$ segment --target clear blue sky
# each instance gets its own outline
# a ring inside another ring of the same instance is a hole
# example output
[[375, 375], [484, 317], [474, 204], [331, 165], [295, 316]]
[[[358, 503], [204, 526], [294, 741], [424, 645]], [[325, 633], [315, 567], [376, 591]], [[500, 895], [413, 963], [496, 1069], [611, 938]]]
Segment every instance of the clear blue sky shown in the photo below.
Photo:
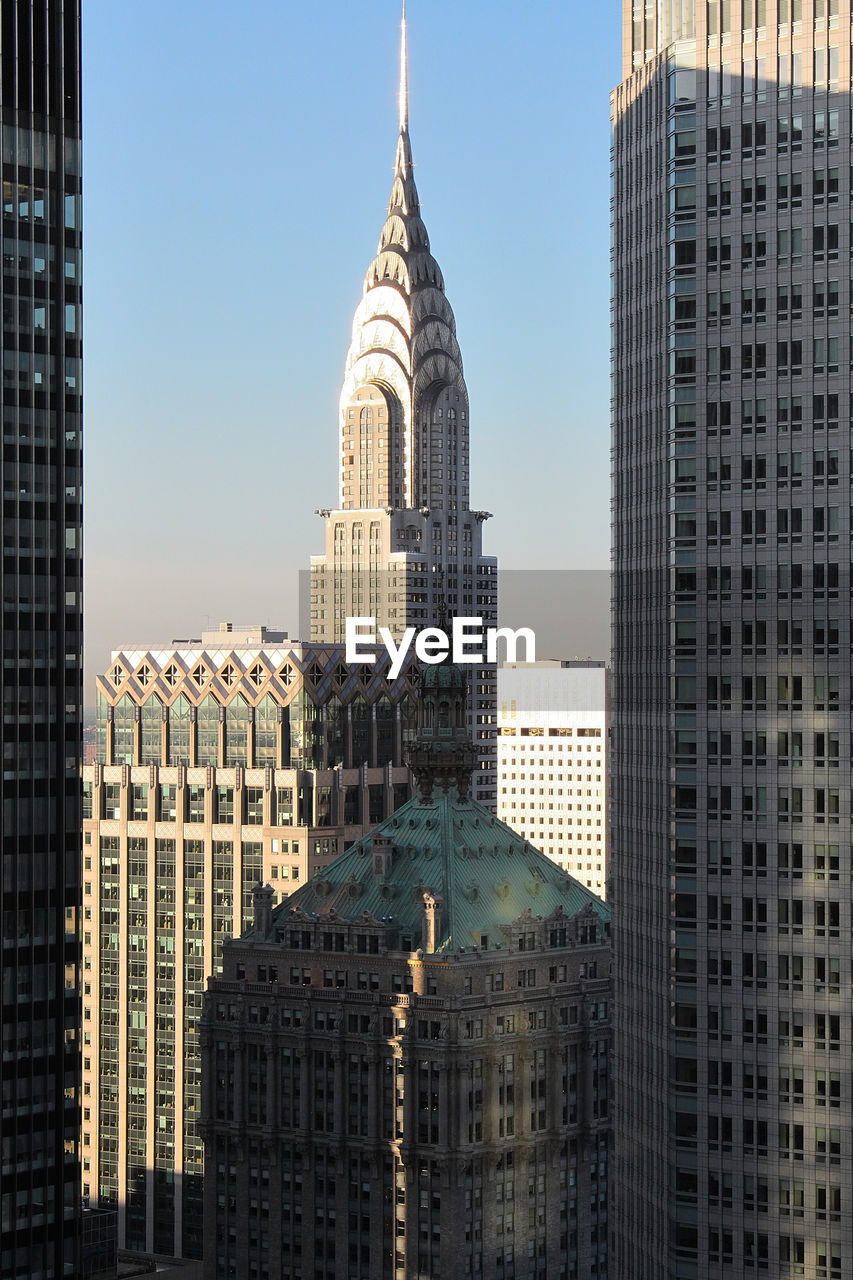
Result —
[[[335, 503], [337, 404], [353, 313], [384, 217], [395, 145], [399, 6], [396, 0], [337, 0], [299, 5], [288, 0], [84, 0], [84, 207], [87, 695], [112, 646], [189, 635], [222, 619], [274, 622], [296, 631], [295, 575], [322, 546], [322, 526], [313, 509]], [[485, 528], [485, 548], [506, 567], [605, 568], [609, 557], [609, 148], [608, 93], [619, 77], [618, 0], [409, 0], [410, 128], [424, 217], [455, 313], [471, 403], [473, 504], [496, 514]]]

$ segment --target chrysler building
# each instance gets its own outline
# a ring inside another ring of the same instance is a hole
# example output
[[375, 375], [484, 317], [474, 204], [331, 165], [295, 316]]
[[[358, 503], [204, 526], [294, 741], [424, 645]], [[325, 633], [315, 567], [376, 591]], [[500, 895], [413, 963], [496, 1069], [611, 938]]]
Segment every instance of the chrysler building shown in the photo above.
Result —
[[[482, 555], [482, 525], [489, 512], [471, 510], [469, 479], [469, 406], [455, 321], [421, 216], [409, 134], [405, 7], [402, 24], [398, 135], [392, 188], [377, 252], [366, 273], [362, 298], [356, 310], [340, 400], [339, 497], [337, 509], [320, 511], [325, 520], [325, 554], [311, 559], [311, 640], [342, 643], [347, 617], [371, 617], [399, 638], [408, 625], [421, 629], [436, 622], [444, 604], [452, 615], [482, 618], [485, 627], [497, 622], [497, 559]], [[491, 806], [495, 801], [495, 670], [472, 670], [472, 727], [481, 757], [474, 788], [476, 797]]]

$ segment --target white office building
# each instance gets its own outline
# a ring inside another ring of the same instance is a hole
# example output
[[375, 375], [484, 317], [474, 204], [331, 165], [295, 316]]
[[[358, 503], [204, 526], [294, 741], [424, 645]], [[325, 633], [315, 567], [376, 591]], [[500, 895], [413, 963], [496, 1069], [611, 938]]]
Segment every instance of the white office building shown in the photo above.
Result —
[[509, 663], [498, 670], [498, 816], [553, 859], [558, 865], [600, 896], [605, 894], [606, 864], [606, 670], [605, 662], [544, 660], [531, 663]]

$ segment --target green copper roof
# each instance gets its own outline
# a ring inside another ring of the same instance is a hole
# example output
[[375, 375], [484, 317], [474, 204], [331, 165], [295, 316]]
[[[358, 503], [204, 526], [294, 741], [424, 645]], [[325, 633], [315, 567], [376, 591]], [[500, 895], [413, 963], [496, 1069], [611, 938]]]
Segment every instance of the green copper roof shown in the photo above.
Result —
[[571, 918], [590, 908], [602, 922], [610, 921], [606, 904], [472, 798], [459, 799], [454, 786], [447, 791], [437, 787], [428, 801], [417, 795], [276, 908], [273, 919], [279, 928], [295, 913], [355, 922], [370, 918], [393, 921], [403, 935], [411, 935], [415, 949], [421, 943], [425, 892], [442, 899], [434, 950], [448, 951], [479, 946], [485, 934], [490, 947], [508, 940], [503, 930], [525, 916], [545, 919], [559, 913]]
[[424, 689], [453, 688], [459, 689], [464, 693], [466, 686], [466, 678], [460, 667], [448, 661], [427, 665], [423, 678]]

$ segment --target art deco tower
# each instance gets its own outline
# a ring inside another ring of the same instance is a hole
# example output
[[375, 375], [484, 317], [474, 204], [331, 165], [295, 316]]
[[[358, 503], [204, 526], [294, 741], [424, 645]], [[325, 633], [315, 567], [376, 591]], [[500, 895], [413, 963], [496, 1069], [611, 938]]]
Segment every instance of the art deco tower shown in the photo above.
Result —
[[614, 1216], [614, 1272], [624, 1280], [797, 1275], [837, 1278], [853, 1270], [851, 1041], [850, 504], [850, 0], [719, 0], [697, 3], [624, 4], [624, 81], [614, 92], [614, 667], [612, 881], [616, 965], [616, 1071], [619, 1178]]
[[[366, 274], [362, 299], [356, 311], [340, 403], [339, 508], [325, 512], [325, 554], [311, 561], [311, 639], [342, 642], [346, 617], [372, 616], [399, 636], [408, 625], [421, 628], [436, 621], [442, 599], [453, 615], [478, 616], [491, 626], [497, 621], [497, 560], [482, 555], [482, 525], [489, 513], [469, 508], [469, 408], [455, 321], [421, 216], [409, 135], [405, 11], [402, 28], [399, 128], [391, 194], [377, 253]], [[478, 675], [471, 714], [481, 760], [474, 786], [475, 796], [491, 806], [495, 800], [495, 676], [488, 668]]]
[[83, 1022], [83, 1191], [104, 1210], [117, 1211], [117, 1242], [122, 1249], [195, 1258], [202, 1256], [202, 1144], [197, 1130], [201, 1068], [198, 1022], [205, 982], [221, 968], [222, 940], [243, 930], [251, 918], [251, 886], [269, 880], [283, 899], [409, 799], [409, 775], [404, 755], [417, 729], [417, 699], [409, 676], [388, 680], [389, 658], [364, 680], [344, 667], [341, 646], [297, 643], [266, 627], [233, 628], [228, 622], [194, 640], [119, 649], [97, 683], [97, 759], [83, 769]]
[[80, 1198], [78, 1152], [80, 1116], [80, 795], [82, 671], [82, 462], [79, 0], [4, 0], [0, 14], [0, 102], [2, 106], [3, 256], [2, 488], [3, 492], [2, 717], [2, 944], [0, 948], [2, 1140], [0, 1183], [0, 1275], [37, 1280], [79, 1274], [75, 1257]]

